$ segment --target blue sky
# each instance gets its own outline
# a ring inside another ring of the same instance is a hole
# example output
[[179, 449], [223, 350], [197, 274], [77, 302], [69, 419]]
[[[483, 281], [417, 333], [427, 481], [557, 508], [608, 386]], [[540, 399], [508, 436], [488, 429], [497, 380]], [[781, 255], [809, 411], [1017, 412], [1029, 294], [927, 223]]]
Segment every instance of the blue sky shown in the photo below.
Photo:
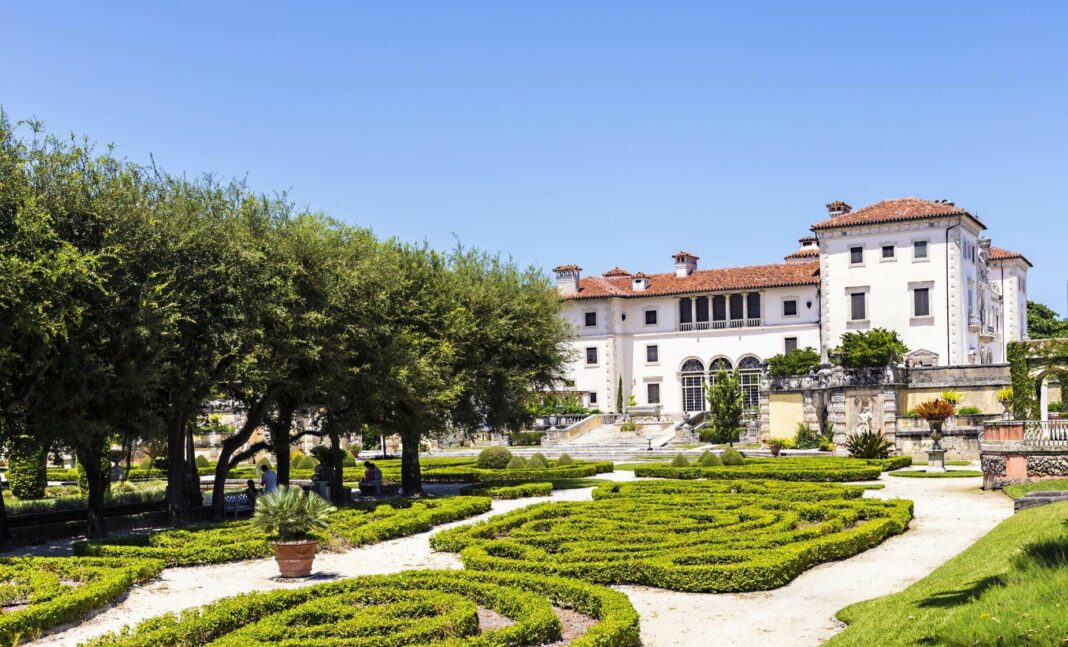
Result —
[[984, 218], [997, 245], [1022, 250], [1034, 263], [1030, 295], [1064, 313], [1068, 275], [1068, 4], [1052, 2], [736, 3], [686, 2], [440, 2], [430, 2], [6, 2], [0, 5], [0, 103], [12, 118], [38, 117], [50, 131], [85, 133], [139, 162], [154, 158], [170, 171], [245, 177], [257, 191], [287, 190], [294, 201], [383, 234], [449, 247], [455, 239], [546, 268], [572, 261], [597, 274], [617, 264], [631, 271], [669, 271], [674, 250], [697, 252], [704, 267], [778, 262], [825, 212], [823, 204], [839, 198], [857, 207], [888, 197], [948, 198]]

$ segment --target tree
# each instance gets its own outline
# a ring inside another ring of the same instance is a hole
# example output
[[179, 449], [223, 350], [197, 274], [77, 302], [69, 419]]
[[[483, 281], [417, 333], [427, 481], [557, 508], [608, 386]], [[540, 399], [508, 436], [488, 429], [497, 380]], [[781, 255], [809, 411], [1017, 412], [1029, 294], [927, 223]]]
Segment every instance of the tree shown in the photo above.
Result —
[[810, 346], [803, 349], [796, 349], [784, 354], [778, 354], [768, 359], [768, 373], [773, 377], [782, 377], [802, 375], [809, 373], [818, 369], [821, 362], [820, 354]]
[[706, 385], [706, 395], [709, 405], [709, 411], [712, 425], [720, 435], [724, 435], [728, 440], [728, 444], [732, 446], [735, 439], [736, 431], [741, 423], [745, 408], [745, 403], [737, 370], [729, 372], [720, 369], [712, 382]]
[[829, 353], [832, 361], [846, 368], [881, 368], [891, 365], [900, 365], [909, 351], [896, 332], [880, 328], [876, 328], [869, 331], [847, 332], [842, 335], [840, 345]]
[[1054, 310], [1040, 303], [1028, 301], [1027, 306], [1028, 332], [1029, 337], [1033, 339], [1044, 339], [1068, 337], [1068, 320], [1060, 318]]

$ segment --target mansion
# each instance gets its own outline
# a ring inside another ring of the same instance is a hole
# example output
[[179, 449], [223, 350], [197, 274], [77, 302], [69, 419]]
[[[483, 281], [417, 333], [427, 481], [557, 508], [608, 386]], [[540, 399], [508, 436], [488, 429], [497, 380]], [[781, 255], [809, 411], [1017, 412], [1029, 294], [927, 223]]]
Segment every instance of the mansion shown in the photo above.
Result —
[[738, 369], [748, 407], [757, 408], [763, 362], [773, 355], [811, 346], [825, 358], [845, 332], [884, 328], [897, 331], [910, 350], [906, 363], [915, 366], [960, 366], [1004, 363], [1007, 343], [1026, 338], [1026, 275], [1032, 264], [1021, 254], [992, 246], [981, 219], [950, 202], [905, 198], [879, 202], [854, 211], [841, 200], [827, 204], [828, 216], [813, 226], [798, 248], [778, 264], [712, 269], [699, 268], [699, 256], [688, 252], [675, 253], [673, 271], [658, 273], [632, 272], [616, 267], [598, 276], [584, 276], [577, 264], [555, 267], [558, 292], [565, 301], [564, 315], [576, 332], [566, 388], [580, 393], [587, 407], [615, 412], [620, 385], [624, 402], [631, 398], [641, 406], [654, 406], [671, 415], [705, 410], [704, 385], [720, 369]]

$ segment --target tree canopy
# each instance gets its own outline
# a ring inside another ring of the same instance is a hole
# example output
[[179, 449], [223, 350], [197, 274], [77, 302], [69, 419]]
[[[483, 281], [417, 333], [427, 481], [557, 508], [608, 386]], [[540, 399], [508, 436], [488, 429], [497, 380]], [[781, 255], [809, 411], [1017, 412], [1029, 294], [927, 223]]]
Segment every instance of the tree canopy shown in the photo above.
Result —
[[1031, 339], [1044, 339], [1068, 337], [1068, 319], [1063, 319], [1051, 308], [1038, 302], [1028, 301], [1027, 306], [1027, 312], [1028, 334]]

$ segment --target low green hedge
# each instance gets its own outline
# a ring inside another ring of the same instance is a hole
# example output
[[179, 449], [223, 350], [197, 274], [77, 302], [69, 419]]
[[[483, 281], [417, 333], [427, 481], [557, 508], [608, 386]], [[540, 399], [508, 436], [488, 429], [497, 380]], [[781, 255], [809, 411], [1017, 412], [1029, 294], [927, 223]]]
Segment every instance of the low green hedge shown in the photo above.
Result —
[[470, 466], [445, 467], [423, 471], [423, 482], [440, 483], [461, 483], [468, 482], [481, 483], [542, 482], [550, 480], [570, 479], [590, 477], [596, 474], [614, 471], [614, 464], [610, 461], [595, 462], [575, 461], [568, 466], [555, 467], [555, 461], [550, 461], [549, 468], [527, 469], [482, 469]]
[[532, 505], [476, 524], [445, 530], [430, 537], [434, 549], [459, 552], [465, 567], [477, 570], [531, 572], [578, 578], [601, 584], [634, 584], [697, 592], [751, 591], [778, 588], [816, 564], [857, 554], [904, 530], [912, 517], [911, 501], [862, 498], [863, 488], [828, 484], [717, 480], [713, 481], [656, 481], [608, 483], [593, 491], [594, 502], [555, 502]]
[[911, 464], [911, 458], [906, 456], [887, 459], [858, 459], [838, 457], [809, 457], [745, 458], [744, 465], [708, 467], [673, 467], [665, 463], [634, 466], [635, 476], [642, 477], [676, 479], [769, 479], [793, 481], [837, 482], [873, 480], [879, 478], [882, 471], [901, 468]]
[[157, 577], [164, 567], [163, 561], [146, 559], [122, 559], [32, 557], [0, 558], [0, 602], [6, 607], [0, 617], [0, 644], [13, 645], [39, 637], [44, 632], [59, 625], [80, 621], [89, 613], [114, 601], [135, 585]]
[[[146, 534], [77, 542], [74, 546], [75, 555], [119, 557], [146, 557], [164, 560], [168, 566], [183, 566], [262, 558], [273, 555], [273, 546], [264, 533], [252, 527], [247, 520], [182, 529], [172, 529]], [[422, 532], [441, 524], [463, 519], [489, 511], [491, 500], [485, 497], [453, 497], [397, 504], [381, 504], [372, 508], [354, 507], [340, 509], [330, 516], [328, 527], [315, 533], [324, 548], [339, 550]]]
[[979, 477], [983, 477], [983, 472], [975, 470], [950, 470], [942, 472], [936, 471], [914, 470], [907, 470], [905, 471], [898, 471], [890, 473], [890, 476], [896, 477], [919, 478], [958, 478]]
[[530, 482], [516, 485], [496, 486], [476, 486], [471, 488], [467, 494], [482, 496], [488, 496], [492, 498], [505, 500], [532, 497], [550, 496], [554, 487], [552, 482]]
[[[245, 594], [220, 600], [203, 607], [149, 619], [129, 631], [106, 635], [87, 642], [84, 647], [180, 647], [208, 644], [218, 647], [246, 647], [250, 645], [314, 645], [318, 647], [364, 647], [418, 645], [501, 647], [525, 647], [561, 641], [563, 625], [552, 607], [560, 606], [596, 620], [583, 635], [570, 641], [571, 647], [636, 647], [640, 645], [639, 616], [624, 593], [565, 578], [505, 573], [482, 573], [467, 571], [409, 571], [394, 575], [366, 576], [292, 590]], [[478, 609], [489, 609], [513, 621], [502, 627], [480, 631]]]

